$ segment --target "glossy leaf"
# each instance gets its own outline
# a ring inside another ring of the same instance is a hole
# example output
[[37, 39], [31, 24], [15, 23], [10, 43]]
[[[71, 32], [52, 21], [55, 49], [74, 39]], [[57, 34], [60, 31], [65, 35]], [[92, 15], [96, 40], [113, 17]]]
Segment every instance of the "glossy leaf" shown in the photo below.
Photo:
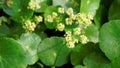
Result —
[[82, 13], [90, 13], [88, 12], [92, 13], [93, 17], [96, 13], [97, 8], [98, 9], [100, 2], [100, 0], [81, 0], [81, 4], [80, 11]]
[[63, 38], [59, 37], [50, 37], [52, 38], [47, 38], [43, 40], [39, 46], [38, 50], [38, 54], [40, 59], [45, 65], [52, 66], [61, 66], [67, 62], [68, 62], [68, 58], [70, 51], [70, 50], [64, 43]]
[[15, 40], [8, 38], [0, 38], [0, 68], [26, 68], [25, 57], [25, 53], [23, 49], [20, 45], [21, 44], [18, 44]]
[[100, 47], [101, 49], [110, 60], [113, 60], [119, 57], [120, 59], [120, 37], [119, 39], [120, 35], [119, 33], [120, 31], [120, 26], [119, 28], [120, 22], [120, 20], [115, 20], [111, 21], [103, 25], [100, 31], [100, 37], [99, 35], [100, 39]]
[[34, 33], [26, 33], [22, 35], [18, 41], [18, 43], [20, 43], [21, 44], [23, 48], [26, 53], [26, 60], [27, 64], [31, 65], [35, 63], [37, 61], [38, 61], [37, 49], [39, 44], [41, 40], [41, 38], [37, 35]]

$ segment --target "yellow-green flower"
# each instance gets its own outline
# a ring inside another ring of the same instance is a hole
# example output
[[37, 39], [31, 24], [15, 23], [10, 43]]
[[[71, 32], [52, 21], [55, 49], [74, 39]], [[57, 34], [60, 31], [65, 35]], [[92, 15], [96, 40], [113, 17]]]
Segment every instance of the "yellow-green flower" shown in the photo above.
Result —
[[63, 14], [65, 12], [64, 8], [60, 7], [59, 6], [58, 11], [59, 13]]
[[61, 23], [59, 23], [58, 25], [57, 23], [56, 29], [60, 31], [63, 31], [65, 27], [65, 25]]
[[88, 39], [85, 35], [81, 35], [80, 38], [81, 38], [81, 42], [82, 44], [86, 44], [89, 40]]
[[72, 25], [73, 21], [71, 18], [66, 18], [65, 21], [67, 25]]

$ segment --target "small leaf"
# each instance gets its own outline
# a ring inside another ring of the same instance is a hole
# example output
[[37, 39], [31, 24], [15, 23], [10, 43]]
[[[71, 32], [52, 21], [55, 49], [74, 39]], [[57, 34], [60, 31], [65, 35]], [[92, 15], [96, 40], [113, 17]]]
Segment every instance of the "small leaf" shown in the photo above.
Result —
[[99, 42], [99, 32], [97, 26], [96, 26], [93, 24], [91, 24], [91, 25], [86, 28], [88, 29], [85, 29], [85, 34], [88, 38], [90, 42], [97, 43]]
[[70, 51], [69, 47], [68, 49], [67, 47], [64, 43], [63, 38], [59, 37], [50, 37], [52, 38], [47, 38], [43, 40], [39, 46], [38, 50], [38, 54], [40, 59], [45, 65], [52, 66], [61, 66], [67, 62], [68, 62], [68, 58]]
[[120, 0], [114, 0], [109, 10], [109, 18], [108, 16], [109, 20], [116, 20], [120, 19], [120, 12], [119, 8], [120, 4]]
[[100, 2], [100, 0], [81, 0], [81, 4], [80, 11], [81, 13], [85, 13], [88, 14], [89, 12], [92, 13], [93, 17], [96, 13], [97, 8], [98, 9]]
[[46, 8], [50, 6], [51, 4], [51, 0], [44, 0], [39, 4], [40, 6], [40, 8], [34, 11], [37, 12], [45, 12]]
[[37, 49], [39, 44], [41, 40], [41, 38], [37, 35], [34, 33], [26, 33], [22, 35], [18, 41], [18, 43], [20, 43], [21, 44], [23, 48], [26, 53], [26, 60], [27, 64], [31, 65], [35, 63], [37, 60], [38, 62]]
[[15, 40], [8, 38], [0, 38], [0, 68], [26, 68], [27, 64], [26, 66], [25, 59], [25, 53], [23, 49], [20, 45], [21, 44], [18, 44]]
[[120, 34], [120, 20], [114, 20], [112, 21], [111, 21], [103, 25], [100, 31], [100, 37], [99, 35], [100, 40], [99, 38], [100, 42], [100, 47], [101, 49], [110, 60], [113, 60], [119, 57], [120, 57], [120, 37], [119, 39], [120, 35], [119, 32]]
[[7, 25], [3, 24], [1, 25], [0, 26], [0, 36], [7, 36], [10, 32], [9, 27], [8, 29]]
[[6, 3], [2, 5], [3, 11], [7, 14], [13, 17], [11, 18], [17, 22], [21, 22], [24, 20], [22, 19], [27, 19], [31, 18], [32, 14], [33, 16], [33, 11], [28, 9], [27, 8], [29, 0], [3, 0], [5, 1], [2, 1]]

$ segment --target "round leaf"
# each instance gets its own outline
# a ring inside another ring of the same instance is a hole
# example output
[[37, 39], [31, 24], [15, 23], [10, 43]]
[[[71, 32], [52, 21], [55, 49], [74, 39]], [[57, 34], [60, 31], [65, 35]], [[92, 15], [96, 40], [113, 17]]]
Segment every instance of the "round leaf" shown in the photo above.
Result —
[[111, 21], [103, 25], [100, 31], [100, 37], [99, 35], [100, 39], [99, 38], [100, 42], [100, 47], [101, 49], [110, 60], [114, 60], [115, 58], [120, 57], [120, 37], [119, 39], [120, 35], [119, 32], [120, 34], [120, 20], [114, 20], [112, 21]]
[[15, 40], [8, 38], [0, 38], [0, 68], [26, 68], [25, 57], [25, 53], [23, 49]]
[[69, 47], [68, 49], [67, 47], [64, 43], [63, 38], [59, 37], [50, 37], [52, 38], [47, 38], [43, 40], [39, 46], [38, 50], [38, 54], [40, 59], [45, 65], [52, 66], [62, 66], [64, 64], [68, 61], [68, 58], [70, 51]]
[[20, 43], [21, 44], [23, 48], [26, 53], [27, 58], [26, 56], [27, 65], [28, 63], [30, 65], [35, 63], [38, 59], [37, 52], [38, 44], [40, 43], [41, 39], [39, 36], [33, 33], [25, 33], [27, 34], [23, 34], [18, 41], [18, 43]]

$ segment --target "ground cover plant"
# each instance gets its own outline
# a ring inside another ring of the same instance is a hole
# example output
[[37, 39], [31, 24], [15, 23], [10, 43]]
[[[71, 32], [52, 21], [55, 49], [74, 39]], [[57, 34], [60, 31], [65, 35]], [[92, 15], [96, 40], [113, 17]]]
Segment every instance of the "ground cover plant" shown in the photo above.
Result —
[[0, 68], [120, 68], [120, 14], [120, 0], [0, 0]]

